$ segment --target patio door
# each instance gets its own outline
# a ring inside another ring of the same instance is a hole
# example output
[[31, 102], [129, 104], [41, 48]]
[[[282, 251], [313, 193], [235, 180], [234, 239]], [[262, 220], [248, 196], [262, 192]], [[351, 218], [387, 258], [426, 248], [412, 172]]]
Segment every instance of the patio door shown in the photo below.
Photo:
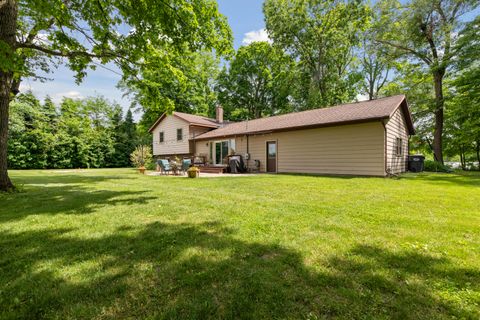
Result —
[[220, 165], [224, 164], [222, 162], [224, 158], [228, 155], [229, 148], [228, 144], [228, 140], [224, 141], [219, 141], [214, 143], [215, 149], [214, 164], [216, 165]]
[[267, 172], [277, 172], [277, 145], [276, 141], [268, 141], [266, 145], [267, 153]]

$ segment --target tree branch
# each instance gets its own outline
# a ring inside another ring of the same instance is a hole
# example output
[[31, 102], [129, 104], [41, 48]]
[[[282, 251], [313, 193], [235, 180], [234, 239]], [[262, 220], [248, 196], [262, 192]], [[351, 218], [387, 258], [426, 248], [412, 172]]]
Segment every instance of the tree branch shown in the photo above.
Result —
[[413, 49], [400, 45], [389, 41], [376, 39], [375, 41], [388, 45], [407, 52], [412, 54], [416, 56], [429, 65], [432, 63], [431, 59], [420, 53], [421, 52], [416, 51]]
[[38, 34], [39, 31], [42, 30], [50, 28], [53, 24], [54, 22], [54, 18], [52, 18], [48, 20], [45, 27], [43, 28], [40, 27], [40, 23], [38, 23], [32, 28], [27, 37], [25, 40], [25, 43], [33, 43], [33, 41]]
[[36, 50], [53, 56], [65, 57], [72, 58], [80, 56], [94, 58], [98, 58], [113, 57], [117, 56], [112, 53], [96, 54], [84, 51], [68, 51], [68, 52], [53, 50], [54, 49], [45, 48], [41, 46], [31, 43], [19, 43], [16, 48], [23, 48]]

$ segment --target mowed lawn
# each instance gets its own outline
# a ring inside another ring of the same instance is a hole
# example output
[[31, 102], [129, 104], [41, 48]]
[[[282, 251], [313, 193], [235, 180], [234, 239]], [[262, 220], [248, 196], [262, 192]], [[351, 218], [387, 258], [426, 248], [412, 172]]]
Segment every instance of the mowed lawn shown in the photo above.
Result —
[[67, 319], [106, 318], [227, 319], [231, 318], [320, 319], [336, 318], [351, 319], [427, 319], [480, 319], [480, 174], [408, 174], [398, 179], [325, 177], [282, 175], [266, 175], [201, 179], [143, 176], [130, 169], [34, 171], [11, 171], [11, 176], [23, 192], [0, 196], [0, 318], [48, 318]]

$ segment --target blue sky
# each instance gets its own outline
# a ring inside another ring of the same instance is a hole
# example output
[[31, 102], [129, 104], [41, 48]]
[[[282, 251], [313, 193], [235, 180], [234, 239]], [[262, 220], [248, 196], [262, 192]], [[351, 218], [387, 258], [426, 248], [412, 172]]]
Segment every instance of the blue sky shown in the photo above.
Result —
[[[47, 76], [53, 80], [44, 83], [30, 79], [25, 79], [21, 85], [21, 91], [24, 92], [30, 90], [38, 97], [42, 99], [47, 95], [51, 96], [55, 103], [60, 102], [63, 96], [74, 98], [81, 98], [96, 95], [102, 95], [111, 100], [115, 100], [126, 110], [130, 107], [130, 102], [116, 86], [120, 76], [115, 73], [100, 67], [94, 71], [90, 71], [88, 75], [80, 85], [76, 85], [74, 81], [73, 74], [68, 68], [61, 66], [57, 69], [55, 69]], [[234, 45], [236, 49], [244, 43], [251, 41], [267, 39], [264, 29], [264, 23], [262, 9], [263, 0], [219, 0], [219, 10], [226, 16], [234, 34]], [[137, 114], [135, 117], [137, 119], [141, 116]], [[116, 69], [113, 65], [108, 68]]]

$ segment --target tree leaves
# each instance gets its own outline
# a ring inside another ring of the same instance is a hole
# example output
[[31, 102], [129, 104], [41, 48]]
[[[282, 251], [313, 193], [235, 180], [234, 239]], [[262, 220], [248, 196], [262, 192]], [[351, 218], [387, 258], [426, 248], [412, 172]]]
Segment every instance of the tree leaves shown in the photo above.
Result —
[[351, 101], [356, 95], [356, 85], [361, 79], [356, 72], [354, 65], [354, 48], [359, 44], [360, 33], [368, 27], [370, 16], [370, 9], [361, 1], [341, 1], [331, 0], [327, 1], [313, 0], [268, 0], [263, 4], [267, 30], [275, 45], [281, 48], [299, 60], [299, 71], [303, 74], [299, 89], [301, 95], [307, 108], [316, 108]]
[[292, 86], [294, 82], [295, 64], [292, 58], [284, 53], [280, 49], [272, 47], [268, 42], [254, 42], [249, 45], [239, 48], [229, 67], [223, 70], [219, 77], [217, 88], [219, 101], [224, 108], [226, 117], [231, 120], [238, 120], [253, 119], [292, 111]]
[[99, 167], [123, 167], [130, 166], [129, 156], [138, 142], [136, 129], [133, 121], [131, 112], [127, 113], [127, 118], [123, 120], [121, 108], [101, 97], [93, 97], [82, 100], [64, 99], [58, 108], [47, 98], [44, 103], [40, 103], [31, 93], [19, 95], [12, 104], [9, 128], [10, 132], [8, 161], [11, 168], [29, 169], [34, 168], [76, 168]]

